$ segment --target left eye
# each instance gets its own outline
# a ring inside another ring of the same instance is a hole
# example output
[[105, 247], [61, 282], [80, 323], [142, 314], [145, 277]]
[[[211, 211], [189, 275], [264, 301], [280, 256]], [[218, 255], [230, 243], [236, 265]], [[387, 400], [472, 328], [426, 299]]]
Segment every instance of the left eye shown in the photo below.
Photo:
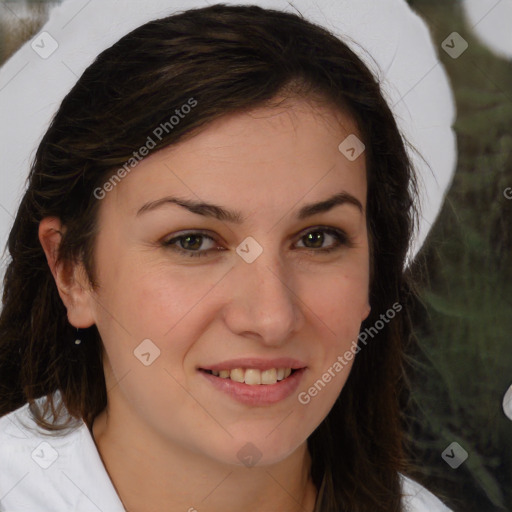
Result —
[[[305, 240], [307, 244], [312, 243], [314, 247], [306, 247], [305, 249], [312, 252], [316, 252], [327, 253], [338, 249], [349, 244], [349, 240], [346, 234], [341, 230], [333, 228], [314, 228], [299, 238], [299, 241]], [[215, 239], [205, 233], [199, 232], [188, 232], [180, 236], [162, 242], [163, 246], [184, 255], [191, 257], [207, 256], [214, 250], [219, 251], [224, 249], [220, 247], [199, 250], [205, 240], [216, 243]], [[321, 247], [325, 241], [326, 235], [334, 239], [336, 243], [326, 248]]]

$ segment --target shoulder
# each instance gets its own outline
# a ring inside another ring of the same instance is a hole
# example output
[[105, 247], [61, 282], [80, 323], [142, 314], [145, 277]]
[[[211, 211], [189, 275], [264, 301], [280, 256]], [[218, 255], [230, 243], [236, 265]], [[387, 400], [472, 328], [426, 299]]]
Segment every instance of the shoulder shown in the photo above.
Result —
[[[50, 432], [38, 426], [33, 418], [28, 403], [18, 409], [0, 417], [0, 512], [35, 512], [52, 510], [57, 511], [73, 510], [77, 512], [97, 512], [99, 506], [104, 505], [101, 509], [116, 512], [124, 512], [100, 458], [86, 424], [79, 420], [64, 431]], [[45, 398], [35, 400], [38, 405]]]
[[404, 475], [400, 475], [402, 483], [402, 490], [404, 510], [406, 512], [453, 512], [446, 506], [440, 500], [424, 487], [417, 482]]

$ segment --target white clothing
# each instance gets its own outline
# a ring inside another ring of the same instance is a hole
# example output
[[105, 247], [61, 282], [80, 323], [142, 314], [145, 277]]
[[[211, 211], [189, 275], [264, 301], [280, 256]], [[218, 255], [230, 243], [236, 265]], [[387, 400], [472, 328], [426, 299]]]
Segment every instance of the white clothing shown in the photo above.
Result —
[[[67, 433], [59, 435], [49, 435], [32, 420], [28, 403], [18, 409], [0, 418], [0, 512], [126, 512], [102, 461], [90, 431], [83, 420]], [[407, 512], [452, 512], [425, 488], [407, 477], [402, 477], [404, 498]], [[61, 396], [57, 391], [56, 404]], [[41, 397], [37, 402], [45, 399]]]

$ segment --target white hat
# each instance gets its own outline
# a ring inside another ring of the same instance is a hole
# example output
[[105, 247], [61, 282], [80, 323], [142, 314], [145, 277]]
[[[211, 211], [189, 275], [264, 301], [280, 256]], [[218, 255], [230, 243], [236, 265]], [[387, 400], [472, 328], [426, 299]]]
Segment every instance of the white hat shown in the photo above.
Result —
[[508, 59], [512, 59], [512, 32], [511, 28], [512, 16], [512, 1], [480, 0], [463, 0], [462, 6], [466, 22], [477, 37], [484, 44], [497, 55]]

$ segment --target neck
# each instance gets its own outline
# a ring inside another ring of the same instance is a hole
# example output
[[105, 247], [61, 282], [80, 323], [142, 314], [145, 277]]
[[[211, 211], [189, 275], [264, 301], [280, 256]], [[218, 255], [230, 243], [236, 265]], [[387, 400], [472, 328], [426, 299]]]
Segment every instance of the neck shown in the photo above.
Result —
[[124, 423], [114, 420], [120, 416], [111, 414], [108, 407], [94, 420], [91, 430], [96, 446], [114, 486], [127, 512], [202, 511], [234, 510], [248, 512], [260, 512], [264, 510], [278, 510], [282, 512], [314, 512], [317, 491], [310, 476], [311, 459], [305, 442], [285, 459], [275, 464], [261, 467], [255, 466], [250, 468], [225, 464], [204, 455], [173, 444], [168, 440], [163, 440], [157, 435], [148, 435], [147, 425], [133, 423], [128, 430]]

